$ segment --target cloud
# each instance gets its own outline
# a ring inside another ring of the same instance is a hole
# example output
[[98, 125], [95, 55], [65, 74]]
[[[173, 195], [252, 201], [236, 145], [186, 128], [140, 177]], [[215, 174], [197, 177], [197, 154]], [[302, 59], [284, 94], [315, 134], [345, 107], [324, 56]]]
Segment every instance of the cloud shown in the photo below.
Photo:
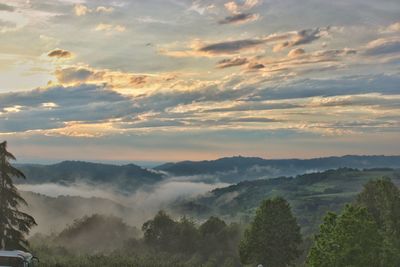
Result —
[[329, 28], [318, 28], [314, 29], [311, 29], [294, 32], [293, 31], [281, 33], [274, 33], [266, 36], [228, 41], [224, 41], [211, 43], [203, 42], [199, 40], [196, 40], [191, 43], [188, 48], [176, 50], [168, 49], [160, 49], [159, 52], [164, 55], [176, 57], [206, 57], [230, 55], [242, 52], [250, 52], [254, 53], [266, 48], [264, 45], [271, 43], [274, 45], [274, 51], [278, 51], [288, 47], [311, 43], [328, 34]]
[[224, 19], [219, 21], [219, 24], [241, 24], [251, 22], [259, 19], [260, 16], [258, 14], [246, 13], [239, 13], [237, 14], [233, 14], [235, 15], [225, 17]]
[[261, 63], [255, 62], [253, 62], [248, 65], [248, 69], [253, 70], [257, 70], [265, 68], [265, 65]]
[[15, 11], [15, 7], [2, 3], [0, 3], [0, 11], [6, 11], [11, 12]]
[[228, 2], [224, 4], [225, 8], [232, 13], [237, 13], [239, 9], [239, 5], [236, 2], [232, 1], [230, 2]]
[[96, 8], [96, 12], [101, 13], [110, 13], [114, 11], [114, 8], [112, 7], [99, 6]]
[[281, 85], [277, 88], [266, 88], [257, 92], [255, 99], [260, 101], [267, 100], [290, 99], [323, 96], [323, 97], [373, 93], [375, 92], [384, 95], [395, 95], [399, 94], [398, 82], [400, 82], [400, 78], [394, 75], [382, 75], [366, 76], [362, 75], [358, 76], [349, 76], [340, 78], [322, 79], [303, 79], [287, 85]]
[[329, 50], [320, 50], [308, 53], [305, 53], [304, 49], [298, 48], [291, 50], [286, 57], [280, 58], [253, 58], [247, 66], [249, 71], [259, 70], [270, 75], [277, 72], [283, 75], [297, 72], [305, 74], [309, 72], [315, 73], [317, 71], [321, 72], [322, 71], [333, 70], [341, 66], [345, 62], [351, 60], [357, 52], [356, 50], [347, 48], [343, 49]]
[[83, 16], [92, 11], [85, 5], [81, 4], [77, 4], [75, 5], [74, 6], [74, 11], [76, 16]]
[[57, 69], [55, 73], [58, 81], [64, 84], [79, 83], [83, 83], [88, 81], [91, 76], [92, 78], [95, 73], [95, 72], [87, 68], [81, 67], [76, 68], [74, 67], [67, 67], [69, 68]]
[[188, 11], [192, 11], [198, 13], [199, 15], [203, 15], [207, 13], [211, 13], [215, 12], [216, 6], [216, 5], [212, 3], [210, 4], [205, 4], [200, 1], [196, 0], [198, 1], [193, 1], [192, 5], [186, 10]]
[[109, 33], [116, 32], [122, 33], [123, 32], [126, 30], [126, 27], [121, 25], [116, 25], [104, 23], [100, 23], [95, 27], [95, 31], [101, 31]]
[[262, 2], [262, 0], [246, 0], [244, 4], [243, 5], [244, 8], [249, 9], [250, 9], [256, 6], [261, 4]]
[[204, 46], [199, 48], [198, 51], [203, 52], [219, 54], [220, 52], [221, 54], [228, 53], [233, 53], [241, 51], [246, 49], [253, 48], [264, 43], [264, 40], [260, 39], [242, 39], [244, 40], [239, 40], [223, 42], [211, 44]]
[[[354, 119], [364, 120], [360, 115], [372, 117], [394, 114], [399, 108], [394, 97], [399, 94], [398, 87], [399, 77], [383, 75], [385, 76], [364, 76], [339, 79], [306, 79], [289, 83], [280, 80], [279, 86], [260, 82], [242, 85], [244, 78], [236, 82], [228, 82], [206, 87], [202, 86], [183, 91], [153, 92], [138, 96], [130, 96], [122, 95], [107, 87], [95, 85], [77, 85], [66, 87], [53, 87], [24, 92], [0, 94], [0, 128], [2, 133], [35, 131], [44, 135], [78, 137], [95, 137], [141, 131], [146, 132], [189, 131], [195, 129], [206, 129], [210, 131], [220, 129], [297, 129], [296, 131], [334, 132], [330, 122], [324, 122], [332, 118], [338, 120], [336, 111], [342, 112], [340, 117], [344, 124], [346, 117], [343, 112]], [[91, 79], [92, 71], [86, 69], [86, 73], [78, 71], [78, 77], [69, 79]], [[353, 94], [380, 94], [366, 97], [347, 97]], [[368, 107], [374, 105], [372, 109], [361, 109], [356, 106]], [[351, 110], [357, 111], [352, 115]], [[300, 118], [301, 113], [301, 123], [297, 122]], [[313, 123], [305, 127], [308, 122]], [[318, 123], [314, 121], [318, 117]]]
[[251, 9], [256, 6], [262, 3], [262, 1], [260, 0], [247, 0], [241, 5], [236, 3], [238, 2], [234, 1], [231, 1], [224, 4], [225, 8], [230, 12], [235, 14], [240, 12], [240, 10], [246, 10]]
[[285, 48], [288, 48], [296, 46], [301, 45], [309, 44], [316, 40], [320, 39], [322, 36], [326, 36], [328, 34], [329, 28], [329, 27], [325, 28], [319, 28], [302, 30], [295, 33], [291, 39], [287, 41], [278, 44], [274, 46], [273, 50], [275, 51], [279, 51]]
[[204, 110], [204, 112], [212, 112], [223, 113], [230, 112], [249, 111], [272, 110], [286, 110], [298, 108], [302, 107], [303, 106], [295, 103], [270, 102], [272, 101], [244, 101], [242, 102], [234, 103], [234, 104], [226, 107], [220, 108], [212, 108]]
[[[67, 128], [74, 129], [72, 126], [76, 124], [84, 124], [84, 122], [91, 124], [99, 124], [96, 128], [91, 129], [82, 127], [79, 132], [77, 127], [76, 132], [95, 135], [100, 135], [107, 127], [106, 122], [102, 125], [98, 122], [105, 122], [109, 119], [118, 118], [139, 112], [137, 108], [134, 107], [132, 99], [121, 95], [116, 92], [100, 86], [79, 85], [70, 87], [52, 87], [45, 89], [39, 89], [27, 92], [19, 92], [4, 94], [0, 94], [0, 107], [7, 112], [0, 113], [0, 126], [1, 132], [22, 132], [36, 130], [46, 130], [48, 134], [54, 134], [50, 130]], [[75, 132], [69, 131], [64, 131], [64, 135], [70, 135]], [[100, 127], [104, 127], [102, 131], [98, 131]]]
[[400, 22], [396, 22], [392, 24], [382, 30], [382, 33], [395, 33], [400, 32]]
[[186, 48], [178, 50], [164, 49], [159, 49], [159, 53], [169, 56], [176, 57], [204, 57], [225, 56], [234, 54], [238, 54], [239, 52], [246, 51], [257, 50], [261, 45], [265, 43], [264, 39], [255, 39], [247, 39], [228, 41], [212, 43], [205, 43], [199, 40], [196, 40], [191, 43], [189, 49]]
[[289, 51], [288, 56], [288, 57], [292, 58], [297, 57], [301, 55], [305, 54], [305, 50], [300, 48], [295, 48], [297, 49], [293, 49]]
[[49, 57], [62, 58], [64, 59], [73, 57], [73, 54], [69, 51], [61, 49], [56, 49], [51, 51], [47, 54]]
[[3, 21], [5, 20], [0, 19], [0, 33], [3, 33], [17, 30], [18, 28], [16, 23], [8, 21]]
[[316, 97], [312, 98], [310, 102], [307, 106], [310, 107], [334, 107], [357, 106], [365, 106], [382, 107], [386, 109], [396, 108], [400, 108], [399, 95], [388, 96], [382, 95], [378, 93], [368, 93], [370, 94], [350, 95], [341, 96], [325, 97]]
[[364, 52], [367, 55], [372, 56], [376, 56], [395, 53], [399, 53], [400, 51], [400, 38], [381, 38], [368, 43]]
[[151, 81], [148, 76], [141, 74], [120, 72], [118, 71], [113, 71], [105, 69], [94, 69], [87, 66], [68, 66], [70, 67], [59, 68], [54, 72], [58, 82], [64, 85], [70, 85], [83, 84], [83, 83], [100, 85], [105, 84], [116, 89], [121, 88], [138, 88], [146, 84]]
[[77, 106], [84, 105], [88, 103], [99, 102], [112, 102], [125, 100], [126, 98], [114, 91], [104, 88], [104, 86], [86, 85], [81, 85], [69, 87], [58, 86], [47, 88], [41, 88], [24, 92], [20, 92], [4, 93], [0, 94], [0, 108], [17, 105], [27, 107], [45, 107], [44, 103], [53, 103], [56, 105], [65, 107], [72, 106]]
[[146, 76], [133, 76], [135, 77], [131, 77], [131, 83], [132, 85], [136, 85], [139, 86], [147, 83], [147, 81], [148, 77]]
[[74, 7], [74, 12], [76, 16], [84, 16], [87, 14], [96, 12], [97, 13], [112, 13], [114, 10], [114, 8], [112, 7], [99, 6], [93, 9], [90, 9], [87, 5], [81, 4], [75, 4]]
[[225, 59], [218, 61], [217, 66], [217, 68], [221, 68], [221, 69], [225, 68], [238, 66], [246, 64], [249, 62], [247, 58], [242, 58], [238, 57], [238, 58]]

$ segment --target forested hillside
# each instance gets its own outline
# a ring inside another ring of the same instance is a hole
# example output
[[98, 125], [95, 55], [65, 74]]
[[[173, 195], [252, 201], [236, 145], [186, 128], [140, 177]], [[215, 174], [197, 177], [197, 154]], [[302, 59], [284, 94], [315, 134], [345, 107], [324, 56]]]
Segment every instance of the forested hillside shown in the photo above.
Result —
[[369, 169], [361, 170], [346, 168], [340, 169], [301, 175], [294, 177], [285, 177], [270, 179], [264, 179], [252, 181], [246, 181], [224, 188], [216, 189], [209, 193], [190, 200], [179, 201], [174, 204], [174, 209], [183, 214], [188, 214], [201, 217], [204, 216], [219, 215], [230, 220], [240, 220], [245, 223], [251, 218], [256, 208], [263, 199], [276, 196], [281, 196], [286, 198], [291, 203], [294, 212], [297, 216], [305, 234], [309, 234], [315, 231], [323, 216], [328, 211], [337, 211], [341, 209], [345, 203], [353, 201], [356, 195], [361, 191], [362, 187], [367, 181], [381, 177], [390, 177], [395, 184], [400, 184], [400, 170], [386, 169], [382, 168], [378, 169]]

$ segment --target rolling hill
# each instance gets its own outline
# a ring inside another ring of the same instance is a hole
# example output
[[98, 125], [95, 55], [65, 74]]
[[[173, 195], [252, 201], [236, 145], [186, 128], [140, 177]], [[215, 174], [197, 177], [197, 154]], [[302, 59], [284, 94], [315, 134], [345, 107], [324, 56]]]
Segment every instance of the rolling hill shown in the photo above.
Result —
[[300, 224], [306, 234], [312, 233], [320, 223], [323, 216], [327, 211], [339, 211], [345, 203], [353, 201], [356, 195], [361, 191], [364, 184], [369, 180], [384, 177], [391, 178], [395, 184], [400, 185], [400, 170], [382, 168], [378, 169], [369, 169], [361, 170], [346, 168], [340, 169], [301, 175], [294, 177], [284, 177], [269, 179], [263, 179], [251, 181], [244, 181], [228, 187], [216, 189], [204, 195], [191, 199], [174, 203], [172, 208], [179, 213], [199, 217], [206, 217], [212, 215], [220, 215], [227, 219], [239, 220], [246, 222], [251, 218], [261, 201], [267, 198], [277, 196], [284, 196], [291, 204], [294, 212], [298, 218]]

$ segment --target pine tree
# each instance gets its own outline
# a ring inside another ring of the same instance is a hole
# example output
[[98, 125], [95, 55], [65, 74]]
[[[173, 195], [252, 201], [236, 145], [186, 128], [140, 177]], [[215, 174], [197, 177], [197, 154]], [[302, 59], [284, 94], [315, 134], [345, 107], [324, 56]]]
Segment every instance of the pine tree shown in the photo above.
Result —
[[33, 217], [19, 210], [20, 204], [27, 205], [26, 201], [21, 197], [11, 178], [17, 177], [18, 178], [25, 178], [25, 176], [22, 172], [15, 168], [10, 164], [10, 160], [15, 160], [15, 157], [11, 153], [7, 151], [7, 142], [5, 141], [0, 144], [0, 250], [5, 249], [9, 250], [16, 249], [27, 249], [28, 243], [25, 236], [36, 223]]
[[289, 203], [284, 199], [279, 197], [265, 200], [258, 209], [254, 220], [250, 226], [246, 231], [239, 248], [241, 263], [248, 264], [261, 264], [272, 267], [285, 267], [289, 265], [300, 256], [301, 252], [299, 249], [302, 239], [299, 226], [296, 219], [293, 215]]

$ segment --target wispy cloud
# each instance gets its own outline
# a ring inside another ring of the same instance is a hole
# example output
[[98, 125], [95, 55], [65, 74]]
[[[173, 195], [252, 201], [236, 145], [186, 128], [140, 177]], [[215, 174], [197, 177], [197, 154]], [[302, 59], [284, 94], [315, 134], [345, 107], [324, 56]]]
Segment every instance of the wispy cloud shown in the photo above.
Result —
[[274, 46], [274, 51], [279, 51], [285, 48], [288, 48], [296, 46], [301, 45], [309, 44], [316, 40], [320, 39], [322, 37], [327, 35], [329, 31], [329, 27], [325, 28], [319, 28], [302, 30], [297, 32], [293, 34], [290, 40], [280, 43]]
[[400, 32], [400, 22], [395, 22], [395, 23], [388, 25], [390, 26], [385, 27], [380, 31], [383, 33], [395, 33]]
[[246, 64], [249, 62], [247, 58], [242, 58], [238, 57], [238, 58], [225, 59], [218, 61], [217, 66], [217, 68], [225, 68], [239, 66]]
[[329, 28], [319, 28], [303, 30], [295, 32], [274, 33], [270, 35], [244, 39], [224, 41], [212, 43], [207, 43], [200, 40], [196, 40], [189, 45], [189, 48], [184, 48], [180, 50], [160, 49], [161, 54], [178, 57], [203, 56], [219, 56], [237, 54], [243, 51], [249, 51], [254, 53], [260, 50], [267, 50], [267, 44], [274, 44], [273, 51], [279, 51], [285, 48], [309, 44], [328, 34]]
[[372, 55], [377, 56], [387, 54], [400, 53], [400, 38], [381, 38], [373, 41], [367, 44], [365, 51], [364, 51], [366, 55]]
[[235, 1], [231, 1], [224, 4], [225, 8], [232, 13], [238, 13], [242, 10], [246, 10], [251, 9], [258, 5], [262, 3], [262, 1], [260, 0], [247, 0], [242, 3], [244, 4], [239, 4]]
[[114, 7], [98, 6], [97, 7], [92, 9], [87, 6], [88, 5], [82, 4], [75, 4], [74, 7], [74, 12], [76, 16], [84, 16], [90, 13], [111, 13], [114, 11]]
[[125, 31], [126, 29], [126, 27], [122, 25], [116, 25], [105, 23], [100, 23], [95, 27], [95, 31], [105, 32], [108, 34], [114, 33], [116, 32], [121, 33]]
[[229, 16], [228, 16], [223, 19], [219, 21], [219, 24], [241, 24], [251, 22], [256, 20], [259, 19], [260, 16], [258, 14], [246, 13], [240, 13]]

